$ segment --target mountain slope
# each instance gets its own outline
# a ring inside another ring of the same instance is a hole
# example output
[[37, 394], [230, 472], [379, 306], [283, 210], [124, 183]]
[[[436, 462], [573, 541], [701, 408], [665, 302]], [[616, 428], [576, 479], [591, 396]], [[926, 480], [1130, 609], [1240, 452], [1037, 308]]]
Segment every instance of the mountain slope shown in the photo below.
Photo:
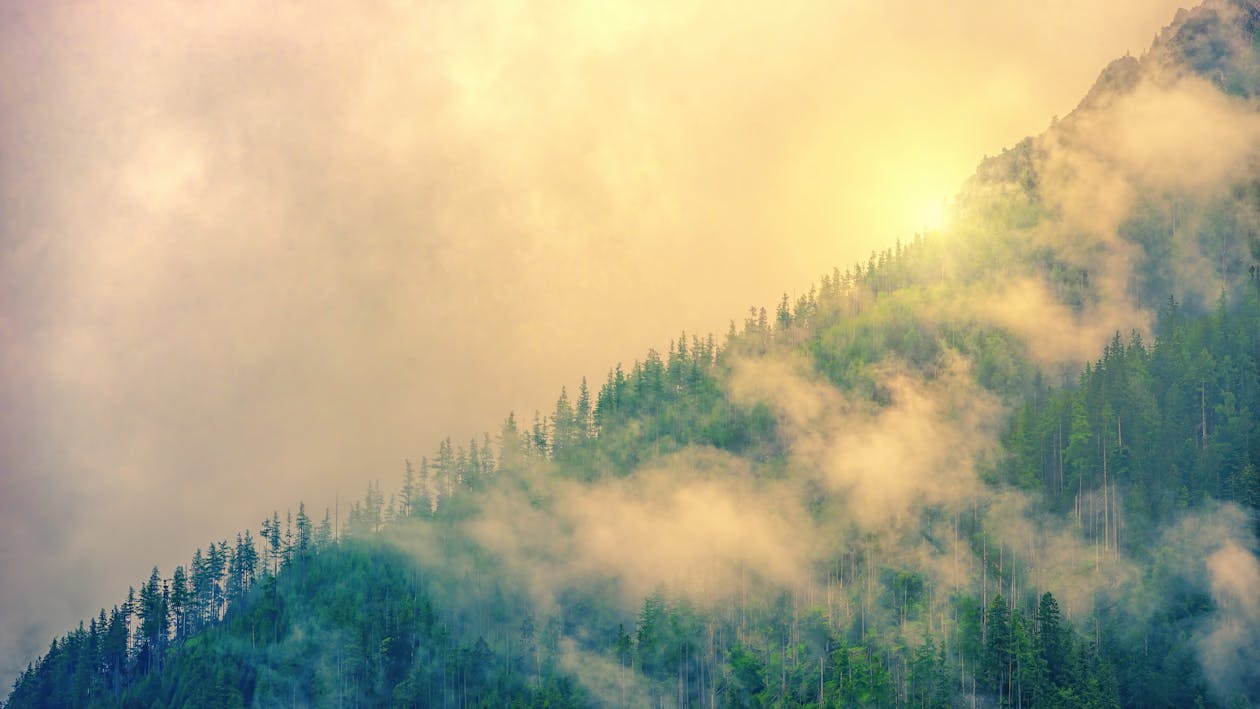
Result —
[[950, 226], [825, 277], [807, 296], [750, 314], [722, 343], [683, 336], [666, 352], [611, 372], [598, 391], [563, 392], [551, 413], [461, 447], [446, 441], [407, 476], [392, 502], [373, 484], [342, 530], [313, 524], [300, 507], [295, 524], [266, 519], [258, 538], [216, 543], [165, 581], [156, 570], [137, 597], [66, 636], [18, 681], [8, 705], [386, 704], [955, 706], [973, 703], [1048, 706], [1228, 706], [1260, 703], [1260, 610], [1255, 601], [1255, 517], [1260, 459], [1260, 297], [1257, 290], [1260, 118], [1255, 105], [1257, 6], [1221, 0], [1179, 15], [1146, 55], [1111, 64], [1077, 109], [1042, 134], [982, 163], [956, 199]]

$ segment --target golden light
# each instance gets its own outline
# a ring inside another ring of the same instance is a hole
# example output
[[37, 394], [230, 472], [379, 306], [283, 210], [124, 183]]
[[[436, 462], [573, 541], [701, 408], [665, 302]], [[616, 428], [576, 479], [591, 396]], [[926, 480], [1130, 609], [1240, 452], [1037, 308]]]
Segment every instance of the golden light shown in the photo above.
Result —
[[918, 224], [917, 229], [925, 232], [936, 231], [945, 226], [947, 210], [944, 198], [921, 200], [918, 210]]

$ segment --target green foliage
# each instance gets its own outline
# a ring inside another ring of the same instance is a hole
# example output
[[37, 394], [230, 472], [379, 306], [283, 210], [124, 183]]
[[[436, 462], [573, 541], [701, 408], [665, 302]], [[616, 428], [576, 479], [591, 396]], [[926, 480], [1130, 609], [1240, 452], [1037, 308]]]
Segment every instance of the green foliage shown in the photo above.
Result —
[[[1260, 294], [1253, 280], [1233, 295], [1238, 306], [1196, 319], [1186, 318], [1175, 300], [1165, 308], [1157, 340], [1150, 346], [1134, 333], [1126, 342], [1117, 334], [1100, 358], [1085, 369], [1078, 388], [1060, 390], [1026, 403], [1011, 425], [1004, 442], [1013, 455], [1005, 467], [1009, 480], [1022, 486], [1039, 486], [1057, 510], [1074, 509], [1084, 493], [1102, 489], [1103, 476], [1125, 503], [1126, 517], [1120, 542], [1141, 549], [1185, 504], [1192, 506], [1209, 497], [1231, 501], [1259, 510], [1255, 469], [1260, 455], [1260, 437], [1255, 422], [1260, 406]], [[1107, 532], [1090, 526], [1091, 535]]]

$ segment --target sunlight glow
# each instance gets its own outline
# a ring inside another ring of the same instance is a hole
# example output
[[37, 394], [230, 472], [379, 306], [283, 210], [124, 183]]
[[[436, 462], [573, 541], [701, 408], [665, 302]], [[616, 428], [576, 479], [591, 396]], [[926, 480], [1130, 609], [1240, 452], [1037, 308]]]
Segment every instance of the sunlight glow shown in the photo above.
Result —
[[943, 199], [929, 199], [922, 202], [919, 208], [917, 229], [924, 231], [936, 231], [945, 226], [946, 216], [946, 203]]

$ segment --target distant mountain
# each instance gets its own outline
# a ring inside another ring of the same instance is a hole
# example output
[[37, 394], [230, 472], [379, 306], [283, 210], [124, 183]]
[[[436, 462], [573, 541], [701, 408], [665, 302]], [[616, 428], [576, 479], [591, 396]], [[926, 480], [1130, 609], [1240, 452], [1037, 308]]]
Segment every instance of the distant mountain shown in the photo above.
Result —
[[553, 408], [461, 445], [448, 439], [405, 471], [397, 493], [372, 484], [348, 512], [272, 514], [256, 531], [213, 542], [165, 577], [158, 569], [124, 601], [60, 637], [17, 681], [6, 706], [865, 706], [1232, 707], [1260, 705], [1260, 562], [1256, 557], [1260, 446], [1260, 4], [1214, 0], [1179, 14], [1142, 57], [1116, 59], [1070, 115], [980, 165], [953, 202], [949, 225], [827, 274], [805, 295], [750, 312], [721, 340], [681, 335], [668, 349], [560, 395]]

